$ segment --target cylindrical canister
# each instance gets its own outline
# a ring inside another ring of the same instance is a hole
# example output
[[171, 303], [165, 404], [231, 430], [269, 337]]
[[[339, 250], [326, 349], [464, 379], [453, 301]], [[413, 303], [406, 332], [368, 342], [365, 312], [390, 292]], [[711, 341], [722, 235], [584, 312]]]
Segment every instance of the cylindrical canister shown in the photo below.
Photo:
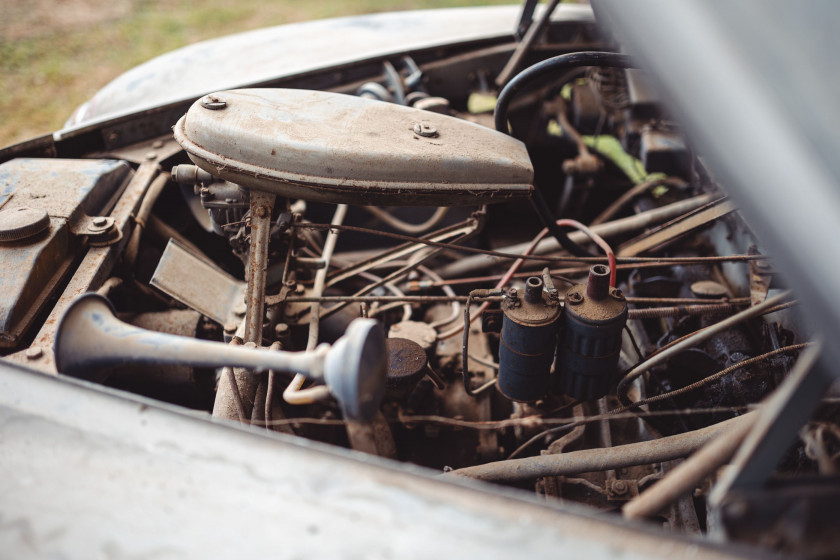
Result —
[[520, 297], [516, 290], [511, 291], [503, 306], [503, 319], [499, 351], [499, 364], [498, 387], [505, 396], [512, 400], [522, 402], [533, 402], [545, 396], [550, 388], [551, 365], [554, 359], [557, 342], [557, 331], [561, 310], [556, 297], [552, 298], [544, 289], [543, 280], [539, 277], [529, 277], [526, 282], [524, 297]]
[[627, 303], [621, 291], [609, 286], [609, 269], [602, 264], [591, 267], [588, 282], [571, 287], [565, 295], [564, 314], [557, 360], [554, 391], [579, 400], [590, 400], [602, 397], [606, 394], [615, 375], [621, 347], [622, 332], [627, 318]]

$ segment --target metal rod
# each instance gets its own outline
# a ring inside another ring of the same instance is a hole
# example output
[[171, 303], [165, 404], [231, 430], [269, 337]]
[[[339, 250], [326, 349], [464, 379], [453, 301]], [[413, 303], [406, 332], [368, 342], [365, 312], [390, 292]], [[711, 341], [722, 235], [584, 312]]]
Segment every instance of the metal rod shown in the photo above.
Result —
[[[298, 373], [284, 391], [283, 398], [288, 404], [308, 404], [328, 397], [330, 393], [326, 386], [316, 386], [305, 390], [301, 389], [307, 377]], [[323, 267], [316, 272], [313, 293], [317, 297], [321, 297], [325, 286], [328, 269], [337, 241], [339, 233], [337, 229], [330, 229], [326, 239], [322, 255]], [[309, 331], [306, 350], [314, 349], [317, 345], [319, 333], [320, 317], [320, 302], [314, 302], [310, 308]], [[340, 204], [336, 208], [331, 225], [339, 225], [343, 222], [348, 209], [348, 205]]]
[[266, 276], [268, 262], [268, 250], [272, 211], [274, 205], [275, 195], [252, 190], [250, 194], [250, 213], [251, 235], [248, 268], [248, 285], [245, 299], [246, 305], [246, 319], [245, 342], [253, 342], [260, 346], [262, 338], [262, 329], [264, 314]]
[[687, 348], [690, 348], [707, 340], [713, 336], [749, 319], [762, 315], [769, 309], [783, 302], [790, 297], [790, 292], [783, 292], [758, 305], [750, 307], [717, 323], [695, 333], [689, 337], [665, 351], [655, 354], [633, 367], [620, 381], [615, 393], [621, 398], [625, 395], [627, 388], [632, 381], [653, 367], [667, 360], [671, 357]]
[[767, 399], [764, 411], [722, 433], [715, 439], [673, 470], [648, 490], [626, 504], [622, 510], [623, 516], [633, 519], [648, 517], [656, 514], [681, 496], [689, 492], [703, 480], [732, 458], [750, 433], [768, 411], [777, 412], [773, 405], [784, 400], [785, 393], [813, 368], [819, 356], [819, 348], [816, 347], [801, 355], [783, 386]]
[[[708, 304], [681, 306], [658, 307], [637, 309], [630, 309], [628, 312], [628, 319], [644, 319], [685, 316], [692, 315], [714, 314], [730, 312], [736, 308], [735, 304], [726, 301], [726, 303]], [[748, 302], [743, 302], [741, 306], [750, 304]]]
[[443, 475], [444, 477], [463, 476], [488, 481], [506, 482], [525, 481], [548, 476], [567, 476], [662, 462], [687, 456], [718, 436], [722, 432], [751, 419], [758, 412], [754, 411], [741, 416], [698, 430], [658, 439], [613, 447], [605, 449], [595, 448], [554, 455], [548, 455], [501, 461], [455, 470]]
[[[632, 216], [594, 226], [591, 230], [604, 238], [625, 234], [643, 229], [649, 226], [667, 221], [711, 202], [714, 198], [710, 195], [701, 195]], [[477, 255], [461, 259], [436, 271], [445, 278], [460, 276], [489, 268], [503, 261], [499, 256], [482, 255]], [[542, 255], [560, 250], [560, 245], [554, 237], [548, 237], [540, 242], [534, 249], [534, 255]], [[531, 244], [527, 242], [500, 248], [499, 252], [521, 254]], [[583, 232], [571, 232], [568, 238], [577, 243], [584, 243], [589, 239]]]
[[521, 66], [523, 60], [539, 35], [544, 31], [549, 20], [552, 14], [559, 3], [559, 0], [551, 0], [542, 12], [538, 20], [530, 24], [523, 38], [517, 45], [516, 49], [496, 79], [496, 85], [502, 87], [507, 84], [511, 77]]

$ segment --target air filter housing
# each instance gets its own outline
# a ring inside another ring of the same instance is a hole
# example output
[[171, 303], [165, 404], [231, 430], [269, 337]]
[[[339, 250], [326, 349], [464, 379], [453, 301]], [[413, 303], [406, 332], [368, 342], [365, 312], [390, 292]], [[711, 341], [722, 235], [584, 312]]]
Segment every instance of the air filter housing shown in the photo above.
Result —
[[213, 175], [248, 188], [276, 193], [286, 197], [337, 203], [389, 205], [474, 205], [528, 197], [533, 187], [533, 169], [524, 144], [505, 134], [456, 118], [408, 107], [341, 94], [306, 90], [277, 89], [245, 89], [219, 92], [199, 99], [175, 125], [175, 137], [196, 164]]

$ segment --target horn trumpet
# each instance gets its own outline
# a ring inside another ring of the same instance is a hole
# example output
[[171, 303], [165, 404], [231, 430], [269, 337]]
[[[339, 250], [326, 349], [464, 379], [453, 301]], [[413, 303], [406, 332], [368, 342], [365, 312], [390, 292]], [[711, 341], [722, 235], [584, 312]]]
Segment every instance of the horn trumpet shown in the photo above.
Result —
[[377, 411], [383, 394], [386, 368], [384, 331], [377, 321], [370, 319], [357, 319], [351, 323], [345, 334], [331, 346], [323, 343], [312, 351], [300, 352], [271, 351], [225, 344], [147, 330], [119, 321], [109, 300], [95, 293], [86, 293], [74, 300], [65, 312], [58, 326], [54, 346], [56, 365], [59, 372], [76, 377], [85, 378], [98, 369], [123, 365], [190, 365], [200, 367], [242, 367], [260, 371], [271, 370], [301, 373], [311, 380], [324, 382], [339, 402], [348, 418], [364, 420], [371, 418]]

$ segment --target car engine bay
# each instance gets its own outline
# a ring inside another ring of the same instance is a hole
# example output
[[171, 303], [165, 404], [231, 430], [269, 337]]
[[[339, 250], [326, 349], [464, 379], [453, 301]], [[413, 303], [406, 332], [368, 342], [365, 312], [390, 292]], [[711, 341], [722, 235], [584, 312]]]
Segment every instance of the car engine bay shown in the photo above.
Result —
[[444, 479], [468, 477], [664, 527], [665, 531], [810, 557], [832, 557], [839, 547], [830, 525], [837, 515], [840, 401], [822, 384], [788, 429], [791, 438], [766, 453], [755, 427], [773, 432], [762, 412], [793, 403], [817, 359], [817, 339], [797, 309], [796, 286], [787, 284], [735, 203], [663, 103], [645, 72], [591, 22], [553, 21], [526, 1], [517, 43], [469, 44], [408, 53], [280, 83], [221, 90], [141, 118], [90, 127], [60, 150], [35, 143], [4, 149], [0, 169], [0, 258], [5, 259], [2, 346], [5, 358], [48, 373], [70, 376], [186, 408], [204, 417], [244, 424], [253, 432], [278, 432], [432, 469]]

